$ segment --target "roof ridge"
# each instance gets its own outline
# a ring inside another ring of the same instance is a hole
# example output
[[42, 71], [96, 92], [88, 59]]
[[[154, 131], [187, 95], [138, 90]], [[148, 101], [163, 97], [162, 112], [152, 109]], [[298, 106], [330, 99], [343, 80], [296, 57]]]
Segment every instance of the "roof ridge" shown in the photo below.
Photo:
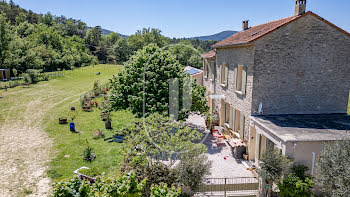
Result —
[[[291, 16], [280, 19], [279, 19], [272, 21], [257, 25], [250, 27], [249, 30], [251, 28], [260, 26], [265, 25], [276, 22], [284, 20], [295, 17], [296, 18], [302, 16], [300, 15], [296, 16]], [[243, 32], [242, 30], [241, 32]]]
[[[307, 15], [312, 14], [314, 14], [310, 11], [309, 11], [305, 13], [297, 16], [292, 16], [264, 23], [259, 25], [253, 26], [246, 30], [241, 31], [217, 43], [212, 46], [213, 48], [229, 46], [231, 45], [238, 44], [250, 43], [275, 30], [281, 27], [299, 19]], [[255, 28], [257, 32], [254, 32]]]

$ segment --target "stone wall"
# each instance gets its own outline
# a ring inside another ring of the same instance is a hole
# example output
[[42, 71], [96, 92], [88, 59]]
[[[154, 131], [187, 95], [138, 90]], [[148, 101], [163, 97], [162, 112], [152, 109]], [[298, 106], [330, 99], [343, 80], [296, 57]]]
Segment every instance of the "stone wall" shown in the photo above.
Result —
[[[246, 140], [248, 140], [249, 132], [249, 126], [251, 111], [252, 96], [253, 78], [254, 49], [254, 46], [246, 46], [244, 47], [227, 48], [221, 49], [217, 49], [216, 64], [217, 64], [216, 68], [215, 89], [216, 90], [215, 94], [225, 96], [225, 102], [227, 102], [236, 109], [240, 110], [245, 116], [245, 122], [244, 135]], [[242, 65], [247, 66], [247, 84], [246, 95], [241, 95], [235, 92], [234, 87], [234, 65]], [[228, 77], [228, 87], [223, 87], [220, 82], [220, 65], [225, 63], [228, 68], [229, 72]], [[221, 102], [215, 100], [215, 105], [221, 113]]]
[[269, 34], [254, 42], [255, 47], [254, 86], [252, 109], [253, 113], [257, 113], [258, 107], [261, 101], [263, 104], [263, 114], [307, 114], [330, 113], [345, 113], [347, 107], [350, 85], [350, 37], [310, 14], [290, 24], [283, 27]]

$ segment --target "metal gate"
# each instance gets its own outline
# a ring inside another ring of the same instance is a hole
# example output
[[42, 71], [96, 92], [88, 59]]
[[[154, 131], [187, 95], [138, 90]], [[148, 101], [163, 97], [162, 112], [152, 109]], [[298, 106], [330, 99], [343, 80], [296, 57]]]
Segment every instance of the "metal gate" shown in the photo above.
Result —
[[256, 196], [259, 192], [259, 182], [257, 178], [253, 177], [238, 177], [236, 178], [208, 178], [204, 179], [203, 183], [198, 188], [196, 196], [234, 196], [245, 197]]

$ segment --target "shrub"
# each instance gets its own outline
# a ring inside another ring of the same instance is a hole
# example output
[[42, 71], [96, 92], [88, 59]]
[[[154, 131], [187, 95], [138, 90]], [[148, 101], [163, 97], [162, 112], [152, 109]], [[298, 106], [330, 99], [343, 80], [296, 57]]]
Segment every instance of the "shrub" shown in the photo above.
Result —
[[198, 187], [203, 180], [205, 176], [210, 174], [210, 170], [212, 163], [213, 162], [208, 161], [208, 159], [206, 155], [200, 155], [196, 157], [192, 157], [181, 160], [179, 164], [176, 168], [176, 173], [178, 176], [178, 182], [182, 184], [183, 185], [190, 187], [193, 191], [198, 188]]
[[93, 150], [89, 145], [88, 141], [86, 139], [87, 144], [87, 148], [85, 149], [83, 153], [84, 157], [84, 160], [89, 162], [91, 163], [96, 157], [95, 152], [94, 154]]
[[350, 196], [350, 139], [344, 139], [344, 140], [333, 142], [335, 143], [328, 143], [324, 144], [321, 151], [320, 156], [316, 164], [316, 183], [320, 186], [321, 190], [325, 193], [325, 196], [329, 196], [333, 197], [338, 196]]
[[312, 189], [314, 184], [311, 178], [307, 177], [304, 179], [299, 178], [296, 174], [292, 173], [291, 173], [284, 178], [281, 184], [277, 184], [280, 190], [280, 196], [283, 197], [309, 197], [313, 194], [310, 189]]
[[173, 186], [170, 188], [168, 188], [167, 184], [162, 183], [159, 185], [153, 185], [151, 188], [151, 197], [179, 197], [181, 194], [181, 189]]
[[88, 181], [82, 180], [78, 177], [77, 177], [72, 178], [72, 179], [59, 182], [53, 185], [53, 196], [56, 197], [74, 197], [76, 196], [87, 197], [90, 191], [90, 186]]
[[295, 165], [291, 168], [291, 172], [301, 179], [305, 179], [307, 177], [306, 174], [306, 173], [309, 169], [310, 168], [304, 165]]
[[28, 69], [30, 70], [26, 70], [28, 71], [26, 72], [32, 83], [36, 83], [40, 81], [40, 71], [38, 70], [32, 69]]
[[25, 74], [24, 77], [24, 79], [25, 83], [29, 84], [32, 83], [31, 76], [30, 78], [29, 74]]
[[78, 177], [74, 177], [73, 179], [61, 181], [61, 182], [54, 184], [53, 189], [53, 197], [88, 197], [92, 196], [101, 197], [112, 197], [116, 196], [137, 197], [141, 197], [141, 192], [145, 184], [145, 180], [138, 182], [135, 177], [135, 174], [132, 172], [128, 174], [120, 177], [116, 179], [112, 178], [107, 178], [107, 179], [100, 177], [96, 178], [95, 183], [91, 183], [85, 180], [82, 180]]
[[93, 91], [95, 95], [96, 96], [100, 96], [98, 95], [102, 94], [102, 92], [99, 80], [97, 80], [94, 82]]
[[292, 161], [282, 154], [280, 152], [277, 148], [270, 147], [268, 151], [263, 157], [261, 160], [261, 168], [257, 170], [257, 173], [264, 179], [268, 181], [275, 182], [279, 181], [282, 177], [283, 173], [292, 163]]

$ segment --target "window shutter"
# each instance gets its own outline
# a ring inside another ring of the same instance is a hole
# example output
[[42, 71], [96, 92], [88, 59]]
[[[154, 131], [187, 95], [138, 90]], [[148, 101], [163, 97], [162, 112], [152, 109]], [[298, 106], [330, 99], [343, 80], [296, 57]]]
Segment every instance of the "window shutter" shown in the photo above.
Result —
[[245, 123], [244, 125], [245, 121], [245, 117], [242, 113], [241, 111], [240, 116], [240, 133], [241, 139], [245, 140], [244, 139], [244, 129]]
[[233, 80], [234, 78], [233, 87], [234, 85], [234, 90], [236, 90], [237, 77], [238, 67], [236, 64], [234, 67], [234, 75]]
[[220, 85], [222, 81], [222, 65], [220, 65]]
[[214, 67], [214, 63], [215, 62], [211, 61], [210, 68], [210, 75], [211, 79], [214, 79], [214, 74], [215, 68]]
[[247, 67], [245, 66], [243, 66], [242, 75], [242, 89], [241, 91], [244, 96], [246, 94], [247, 84]]
[[229, 66], [225, 65], [225, 86], [228, 87], [228, 67]]
[[232, 107], [233, 114], [232, 115], [232, 129], [235, 133], [236, 130], [235, 129], [235, 117], [236, 111], [235, 113], [235, 108]]
[[233, 129], [233, 115], [234, 111], [232, 105], [230, 108], [230, 115], [229, 124], [231, 129]]

